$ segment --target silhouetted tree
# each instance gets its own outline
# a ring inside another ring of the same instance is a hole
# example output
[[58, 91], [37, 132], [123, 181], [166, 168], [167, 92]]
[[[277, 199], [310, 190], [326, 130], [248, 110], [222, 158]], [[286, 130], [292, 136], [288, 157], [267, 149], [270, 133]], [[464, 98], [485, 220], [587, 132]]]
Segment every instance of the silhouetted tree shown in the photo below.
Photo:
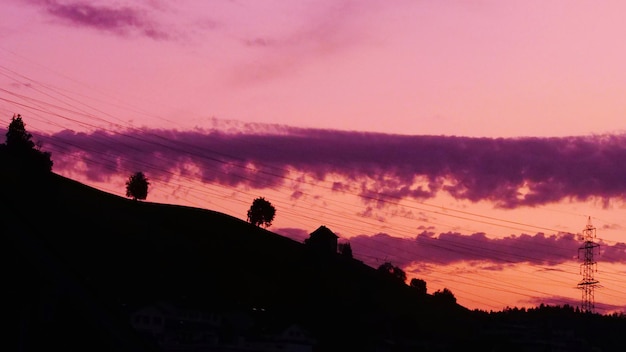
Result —
[[41, 151], [40, 146], [35, 144], [32, 140], [32, 135], [26, 130], [25, 125], [20, 114], [13, 116], [6, 132], [6, 142], [2, 146], [0, 152], [10, 159], [14, 166], [20, 166], [30, 171], [39, 172], [50, 172], [52, 168], [53, 164], [50, 153]]
[[276, 211], [274, 206], [268, 201], [263, 197], [255, 198], [252, 204], [247, 213], [247, 217], [248, 221], [256, 226], [260, 226], [262, 225], [266, 228], [270, 226], [275, 216]]
[[340, 243], [338, 246], [338, 248], [340, 255], [345, 256], [343, 257], [353, 258], [353, 254], [350, 243], [346, 243], [348, 242], [344, 243]]
[[141, 172], [137, 172], [130, 176], [126, 183], [126, 196], [131, 197], [135, 200], [144, 200], [147, 198], [149, 182], [146, 176]]
[[442, 289], [444, 290], [437, 290], [437, 291], [433, 293], [433, 296], [443, 302], [447, 302], [452, 304], [456, 304], [456, 299], [454, 295], [449, 289], [445, 288]]
[[414, 288], [418, 294], [422, 294], [423, 295], [427, 294], [427, 286], [426, 281], [421, 279], [413, 278], [410, 282], [410, 287]]
[[407, 276], [406, 278], [406, 273], [400, 268], [398, 266], [394, 266], [391, 262], [386, 262], [379, 266], [377, 270], [381, 273], [387, 276], [405, 283]]
[[6, 135], [6, 144], [9, 149], [18, 150], [29, 150], [35, 148], [35, 144], [32, 140], [32, 134], [26, 131], [25, 125], [20, 114], [18, 114], [13, 116], [8, 128]]

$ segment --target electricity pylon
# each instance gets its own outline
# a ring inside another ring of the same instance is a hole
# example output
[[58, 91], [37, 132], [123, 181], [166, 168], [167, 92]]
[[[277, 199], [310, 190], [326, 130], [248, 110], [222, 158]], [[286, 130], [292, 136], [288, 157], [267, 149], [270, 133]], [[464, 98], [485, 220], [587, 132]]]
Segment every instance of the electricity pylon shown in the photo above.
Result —
[[596, 235], [596, 228], [591, 223], [591, 217], [589, 217], [587, 224], [581, 235], [581, 239], [583, 240], [583, 245], [578, 250], [578, 258], [581, 259], [581, 252], [583, 261], [580, 270], [583, 278], [577, 285], [582, 292], [581, 311], [589, 313], [593, 313], [595, 303], [594, 302], [594, 292], [596, 287], [599, 287], [599, 282], [594, 278], [594, 274], [597, 270], [597, 264], [594, 258], [594, 251], [597, 247], [599, 250], [599, 244], [594, 242]]

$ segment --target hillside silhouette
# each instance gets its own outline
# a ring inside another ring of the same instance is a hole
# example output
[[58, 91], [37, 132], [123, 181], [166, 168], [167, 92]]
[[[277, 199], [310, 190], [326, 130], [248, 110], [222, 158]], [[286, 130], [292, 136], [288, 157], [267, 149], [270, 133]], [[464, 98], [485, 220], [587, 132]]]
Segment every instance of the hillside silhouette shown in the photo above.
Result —
[[[1, 212], [7, 239], [14, 242], [4, 250], [9, 254], [32, 250], [31, 245], [17, 239], [24, 238], [37, 243], [60, 268], [79, 285], [107, 305], [120, 307], [124, 305], [137, 306], [159, 301], [179, 302], [205, 309], [227, 310], [257, 307], [304, 326], [320, 339], [355, 341], [410, 328], [413, 334], [432, 334], [444, 328], [436, 326], [438, 321], [449, 328], [449, 317], [461, 318], [468, 310], [457, 305], [437, 304], [430, 295], [418, 296], [408, 286], [383, 277], [372, 268], [356, 260], [336, 255], [323, 255], [300, 243], [226, 214], [199, 208], [136, 201], [109, 194], [56, 174], [30, 175], [5, 169], [2, 173]], [[14, 257], [10, 267], [17, 268], [15, 283], [40, 269], [32, 254]], [[61, 291], [68, 288], [54, 288]]]
[[[562, 350], [609, 350], [620, 344], [617, 333], [594, 342], [590, 334], [594, 331], [612, 331], [626, 327], [623, 317], [584, 316], [570, 308], [550, 310], [549, 320], [544, 313], [512, 311], [497, 313], [476, 312], [428, 294], [419, 294], [407, 285], [387, 276], [357, 260], [334, 253], [324, 253], [235, 217], [205, 209], [132, 200], [104, 192], [51, 172], [38, 172], [14, 166], [12, 160], [0, 160], [0, 211], [3, 228], [3, 267], [11, 303], [8, 317], [13, 323], [11, 350], [32, 351], [55, 347], [72, 350], [111, 351], [167, 351], [159, 341], [139, 332], [131, 325], [131, 316], [143, 307], [167, 303], [200, 312], [210, 312], [225, 317], [237, 313], [264, 315], [265, 327], [294, 324], [305, 330], [311, 338], [312, 351], [359, 351], [459, 350], [474, 346], [491, 350], [536, 350], [538, 341], [544, 341], [542, 346], [561, 346]], [[215, 336], [214, 349], [203, 346], [204, 350], [220, 350], [221, 344], [238, 333], [222, 324]]]

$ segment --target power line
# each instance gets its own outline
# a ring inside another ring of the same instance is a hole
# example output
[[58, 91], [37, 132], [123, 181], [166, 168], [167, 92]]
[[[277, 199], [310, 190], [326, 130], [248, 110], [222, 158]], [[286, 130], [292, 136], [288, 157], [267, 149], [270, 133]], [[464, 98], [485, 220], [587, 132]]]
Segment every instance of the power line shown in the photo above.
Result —
[[479, 287], [480, 287], [480, 286], [479, 285]]
[[[454, 219], [494, 226], [498, 226], [525, 231], [524, 227], [539, 230], [545, 230], [558, 233], [559, 231], [545, 227], [493, 217], [471, 212], [448, 208], [423, 202], [414, 202], [400, 203], [403, 199], [383, 194], [369, 197], [350, 193], [351, 196], [368, 198], [372, 200], [380, 201], [389, 206], [400, 206], [434, 215], [446, 216]], [[83, 110], [67, 108], [23, 95], [17, 95], [3, 89], [4, 92], [30, 103], [21, 103], [12, 99], [0, 98], [0, 100], [17, 105], [35, 112], [47, 114], [81, 125], [97, 129], [103, 128], [94, 124], [88, 124], [81, 120], [67, 116], [67, 114], [77, 114], [112, 126], [123, 127], [119, 124], [106, 119], [94, 117]], [[207, 158], [205, 152], [219, 157], [208, 157], [218, 163], [231, 165], [246, 170], [253, 170], [241, 162], [246, 159], [207, 149], [189, 149], [183, 147], [197, 147], [183, 144], [179, 147], [157, 135], [147, 135], [159, 140], [148, 139], [127, 133], [133, 128], [128, 129], [125, 131], [105, 130], [113, 134], [119, 134], [139, 142], [152, 143], [164, 148], [198, 157]], [[289, 170], [278, 168], [260, 163], [270, 170], [275, 169], [276, 173], [263, 170], [262, 174], [298, 184], [314, 187], [326, 191], [331, 190], [330, 186], [287, 176]], [[333, 212], [320, 210], [325, 219], [336, 219], [331, 222], [343, 229], [350, 228], [354, 232], [364, 229], [363, 225], [375, 225], [375, 223], [363, 217], [360, 221], [352, 220], [352, 225], [348, 224], [345, 216], [339, 216]], [[179, 176], [170, 171], [161, 169], [159, 165], [142, 162], [137, 163], [149, 169], [154, 169], [169, 174], [170, 179]], [[334, 206], [350, 211], [354, 208], [354, 204], [332, 200]], [[294, 211], [284, 210], [293, 217], [299, 217], [305, 221], [316, 221], [316, 218], [304, 215]], [[414, 234], [415, 228], [397, 225], [396, 232]], [[192, 178], [181, 177], [178, 185], [184, 188], [184, 183], [193, 181]], [[43, 118], [46, 122], [59, 126], [63, 126], [57, 122]], [[95, 165], [101, 165], [99, 160], [93, 159], [87, 161]], [[244, 180], [252, 181], [244, 175], [237, 175]], [[402, 248], [394, 248], [389, 253], [396, 253]], [[498, 250], [493, 250], [494, 258], [499, 254]], [[490, 289], [500, 290], [499, 286], [494, 285]], [[60, 101], [72, 108], [73, 104], [66, 102]], [[470, 247], [463, 249], [470, 251], [478, 247]], [[207, 196], [216, 196], [216, 193], [206, 193]], [[283, 193], [284, 189], [276, 189], [278, 193]], [[308, 196], [315, 196], [310, 193], [304, 192]], [[49, 109], [54, 109], [62, 112], [54, 112]], [[240, 204], [245, 205], [245, 201], [239, 201]], [[85, 148], [81, 146], [72, 146], [76, 148]], [[385, 253], [379, 248], [375, 248], [380, 252]], [[286, 207], [288, 203], [281, 201]], [[52, 139], [47, 141], [52, 144]], [[122, 149], [118, 150], [122, 155]], [[207, 192], [205, 189], [199, 192]], [[246, 193], [252, 196], [250, 192]]]

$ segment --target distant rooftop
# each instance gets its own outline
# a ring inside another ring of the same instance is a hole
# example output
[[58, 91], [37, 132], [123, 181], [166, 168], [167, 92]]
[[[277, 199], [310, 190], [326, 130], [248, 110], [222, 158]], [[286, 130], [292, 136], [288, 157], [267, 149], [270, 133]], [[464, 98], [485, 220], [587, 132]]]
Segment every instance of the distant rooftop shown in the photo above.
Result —
[[310, 234], [311, 239], [312, 238], [321, 238], [319, 239], [326, 238], [333, 238], [335, 239], [339, 237], [328, 228], [326, 226], [322, 225]]

